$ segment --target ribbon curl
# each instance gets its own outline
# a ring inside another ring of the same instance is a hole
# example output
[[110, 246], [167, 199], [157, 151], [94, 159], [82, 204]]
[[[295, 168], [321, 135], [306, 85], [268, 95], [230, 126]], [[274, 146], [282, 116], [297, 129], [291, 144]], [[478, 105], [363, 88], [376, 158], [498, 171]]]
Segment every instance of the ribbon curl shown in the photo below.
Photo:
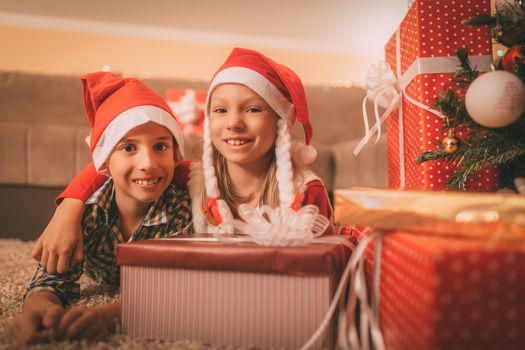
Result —
[[285, 207], [271, 208], [266, 205], [256, 208], [248, 204], [244, 204], [240, 205], [238, 210], [241, 220], [222, 216], [225, 211], [221, 206], [223, 201], [219, 199], [218, 204], [221, 215], [224, 219], [222, 223], [217, 227], [214, 233], [218, 239], [227, 239], [234, 230], [245, 233], [252, 238], [255, 243], [264, 246], [299, 246], [306, 245], [313, 242], [313, 240], [321, 236], [329, 225], [329, 219], [319, 213], [319, 208], [314, 205], [307, 205], [296, 211], [290, 208]]
[[[377, 131], [377, 137], [375, 143], [379, 141], [381, 134], [381, 125], [392, 112], [399, 106], [401, 99], [401, 95], [398, 88], [397, 79], [387, 62], [381, 61], [376, 65], [372, 65], [367, 74], [366, 80], [367, 94], [363, 100], [362, 105], [362, 111], [365, 130], [365, 135], [353, 151], [354, 155], [358, 155], [362, 149]], [[374, 102], [374, 113], [376, 122], [371, 130], [369, 126], [366, 104], [369, 99]], [[384, 113], [379, 117], [379, 106], [385, 109]]]

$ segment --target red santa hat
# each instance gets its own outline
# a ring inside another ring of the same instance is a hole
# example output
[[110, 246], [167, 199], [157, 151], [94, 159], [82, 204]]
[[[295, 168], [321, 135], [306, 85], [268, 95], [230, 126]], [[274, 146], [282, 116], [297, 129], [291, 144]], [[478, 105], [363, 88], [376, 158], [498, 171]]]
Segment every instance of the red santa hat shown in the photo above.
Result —
[[109, 72], [97, 72], [84, 75], [81, 78], [85, 110], [91, 127], [91, 134], [89, 138], [90, 151], [92, 155], [95, 168], [97, 172], [121, 139], [131, 130], [136, 127], [151, 122], [167, 127], [173, 135], [177, 144], [178, 156], [181, 160], [184, 156], [183, 144], [185, 143], [178, 123], [167, 103], [157, 94], [138, 80], [133, 78], [124, 78]]
[[303, 85], [299, 77], [291, 69], [268, 58], [256, 51], [236, 47], [218, 70], [213, 78], [208, 91], [205, 115], [203, 164], [207, 195], [212, 198], [219, 198], [219, 192], [215, 172], [213, 165], [213, 156], [209, 125], [209, 112], [211, 95], [215, 88], [221, 84], [234, 83], [241, 84], [251, 89], [266, 101], [269, 105], [281, 118], [278, 122], [278, 135], [276, 141], [277, 178], [280, 195], [281, 205], [290, 206], [295, 196], [292, 181], [293, 176], [290, 158], [290, 152], [291, 146], [290, 131], [296, 119], [302, 124], [305, 135], [305, 143], [296, 147], [294, 158], [305, 165], [316, 159], [316, 151], [310, 144], [313, 131], [309, 120], [307, 103]]

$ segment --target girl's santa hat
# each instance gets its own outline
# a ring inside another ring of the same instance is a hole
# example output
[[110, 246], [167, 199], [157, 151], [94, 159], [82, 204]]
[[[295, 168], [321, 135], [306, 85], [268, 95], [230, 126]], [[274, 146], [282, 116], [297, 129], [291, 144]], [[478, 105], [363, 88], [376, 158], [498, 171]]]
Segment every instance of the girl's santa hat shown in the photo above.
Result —
[[203, 163], [206, 191], [209, 198], [219, 199], [219, 192], [216, 175], [213, 165], [213, 151], [210, 134], [209, 121], [210, 98], [215, 88], [221, 84], [234, 83], [241, 84], [251, 89], [266, 101], [271, 108], [279, 115], [275, 153], [277, 166], [276, 177], [278, 182], [280, 203], [282, 207], [290, 207], [295, 197], [290, 151], [291, 147], [290, 131], [296, 119], [302, 124], [305, 135], [305, 143], [297, 146], [293, 158], [306, 165], [314, 161], [317, 155], [315, 149], [310, 144], [313, 130], [309, 120], [305, 93], [301, 80], [292, 70], [285, 66], [277, 63], [254, 50], [235, 48], [217, 72], [213, 78], [208, 91], [205, 114]]
[[118, 142], [131, 130], [136, 127], [151, 122], [167, 127], [173, 135], [177, 144], [178, 158], [182, 159], [184, 155], [184, 140], [178, 122], [165, 101], [157, 94], [138, 80], [134, 78], [124, 78], [109, 72], [97, 72], [84, 75], [81, 78], [85, 110], [91, 127], [91, 133], [89, 137], [89, 143], [94, 165], [97, 171], [107, 159]]

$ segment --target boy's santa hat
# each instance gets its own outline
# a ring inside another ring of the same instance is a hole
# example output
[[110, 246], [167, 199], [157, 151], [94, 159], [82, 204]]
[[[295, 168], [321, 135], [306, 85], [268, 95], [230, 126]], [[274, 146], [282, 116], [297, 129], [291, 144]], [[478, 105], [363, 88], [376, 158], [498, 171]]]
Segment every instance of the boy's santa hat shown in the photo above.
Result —
[[213, 156], [209, 124], [209, 112], [211, 95], [215, 88], [222, 84], [232, 83], [241, 84], [249, 88], [262, 97], [280, 118], [278, 122], [278, 135], [276, 141], [276, 149], [277, 177], [281, 206], [290, 206], [295, 196], [292, 181], [293, 176], [290, 158], [291, 143], [290, 131], [296, 119], [302, 124], [305, 135], [305, 143], [297, 146], [294, 152], [294, 158], [301, 163], [308, 164], [315, 160], [317, 153], [310, 143], [313, 131], [309, 119], [306, 98], [303, 85], [300, 79], [291, 69], [268, 58], [256, 51], [236, 47], [218, 70], [213, 78], [208, 91], [205, 114], [203, 166], [207, 195], [211, 198], [218, 199], [219, 193], [215, 171], [213, 167]]
[[167, 127], [174, 136], [178, 151], [177, 155], [181, 160], [184, 156], [184, 140], [178, 123], [167, 103], [157, 94], [138, 80], [134, 78], [124, 78], [109, 72], [97, 72], [84, 75], [81, 78], [85, 110], [91, 127], [91, 133], [89, 139], [90, 150], [96, 170], [98, 171], [121, 139], [131, 130], [136, 127], [151, 122]]

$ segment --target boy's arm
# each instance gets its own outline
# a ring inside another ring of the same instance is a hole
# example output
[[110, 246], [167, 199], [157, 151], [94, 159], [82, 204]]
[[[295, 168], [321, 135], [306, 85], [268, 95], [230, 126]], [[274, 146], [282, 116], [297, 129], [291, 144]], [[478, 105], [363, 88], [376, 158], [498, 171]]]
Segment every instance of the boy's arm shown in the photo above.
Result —
[[45, 291], [38, 291], [27, 297], [23, 307], [23, 311], [10, 322], [7, 327], [9, 333], [19, 345], [25, 346], [36, 343], [47, 342], [51, 340], [53, 335], [53, 329], [56, 327], [64, 312], [62, 305], [58, 297], [51, 292]]
[[81, 263], [74, 266], [71, 270], [64, 274], [49, 274], [42, 265], [37, 265], [37, 269], [28, 285], [27, 291], [24, 296], [24, 305], [22, 313], [16, 317], [9, 325], [9, 330], [15, 340], [20, 344], [26, 345], [38, 342], [48, 341], [54, 338], [54, 330], [57, 326], [64, 313], [64, 306], [69, 304], [73, 301], [78, 300], [80, 293], [79, 280], [83, 271], [83, 264]]
[[65, 312], [56, 329], [55, 335], [56, 339], [99, 340], [106, 338], [110, 334], [115, 332], [117, 326], [121, 320], [121, 304], [120, 303], [106, 304], [100, 305], [93, 308], [88, 308], [79, 306], [70, 308]]

